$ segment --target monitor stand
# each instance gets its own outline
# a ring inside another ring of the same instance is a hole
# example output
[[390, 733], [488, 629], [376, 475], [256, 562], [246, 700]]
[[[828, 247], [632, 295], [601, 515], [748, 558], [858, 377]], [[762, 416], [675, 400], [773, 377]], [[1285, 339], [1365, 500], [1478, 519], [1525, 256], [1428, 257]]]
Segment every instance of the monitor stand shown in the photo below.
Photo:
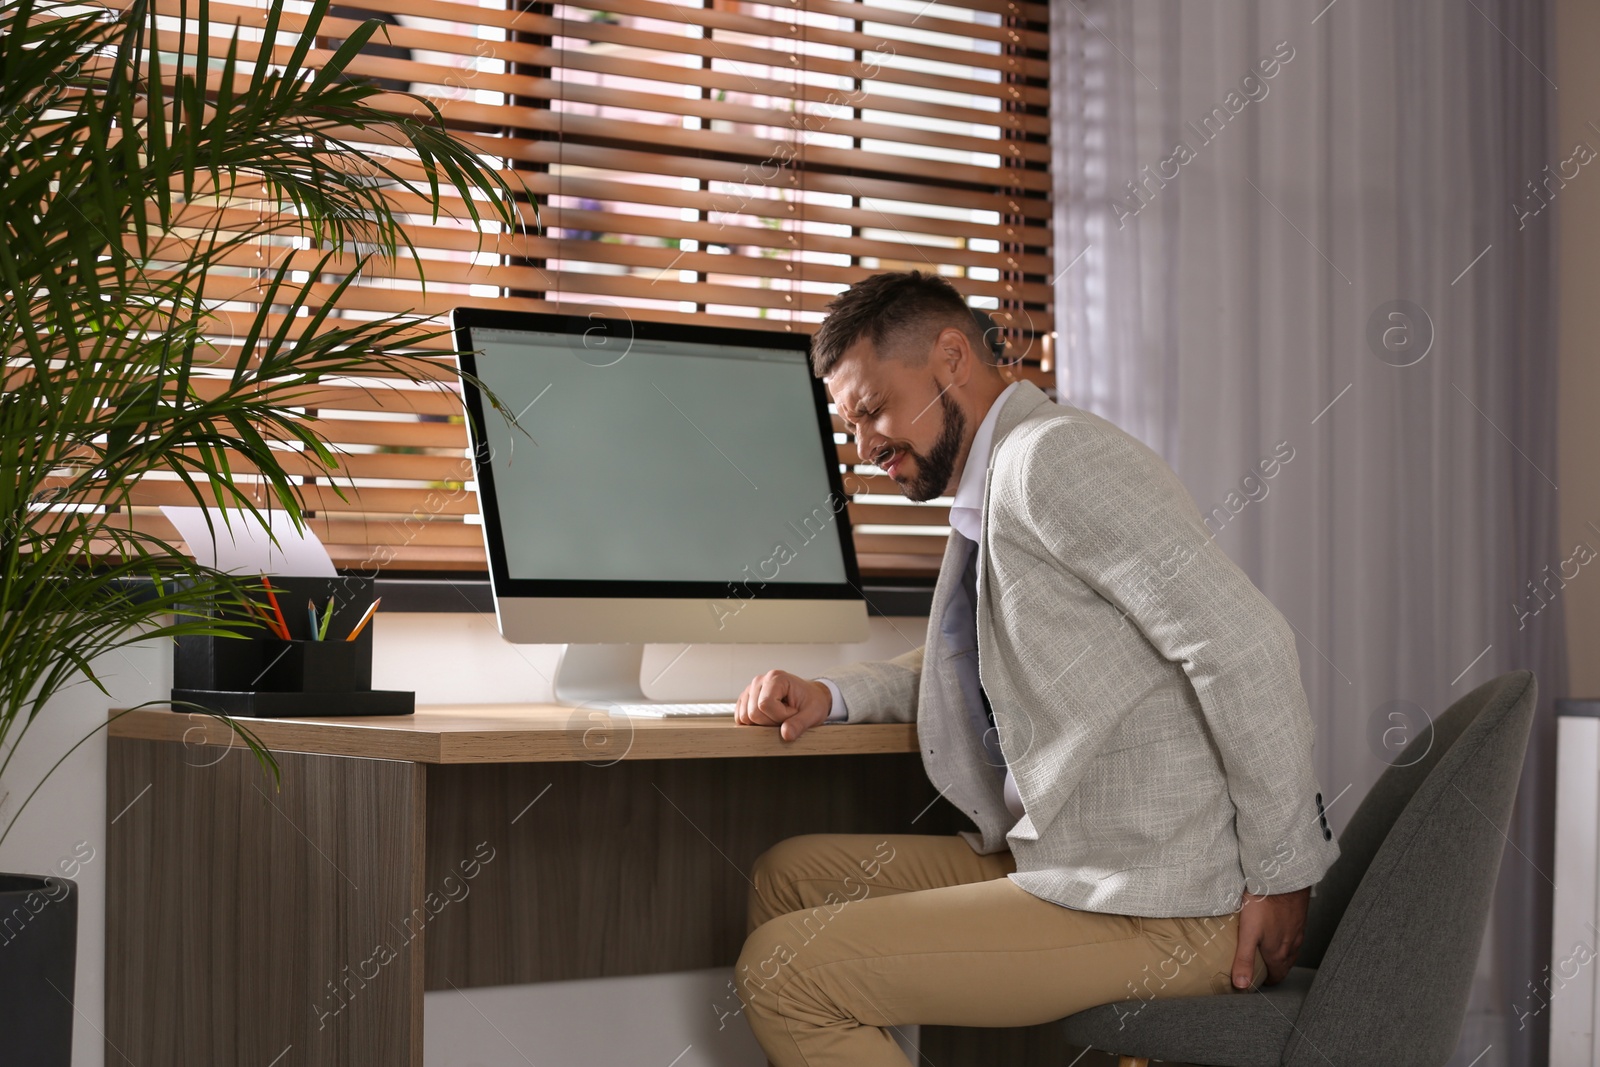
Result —
[[648, 702], [641, 685], [644, 644], [566, 644], [560, 654], [553, 681], [554, 698], [557, 703], [573, 707]]

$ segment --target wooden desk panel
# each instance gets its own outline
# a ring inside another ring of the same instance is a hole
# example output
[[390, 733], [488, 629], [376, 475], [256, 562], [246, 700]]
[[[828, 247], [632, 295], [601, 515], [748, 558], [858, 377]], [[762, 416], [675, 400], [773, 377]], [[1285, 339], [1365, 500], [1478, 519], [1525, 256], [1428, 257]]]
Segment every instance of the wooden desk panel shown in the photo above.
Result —
[[[626, 761], [600, 767], [573, 763], [428, 767], [427, 889], [442, 898], [451, 887], [460, 900], [443, 905], [429, 927], [425, 988], [446, 989], [732, 967], [745, 938], [750, 871], [758, 854], [787, 837], [808, 833], [902, 834], [949, 833], [971, 825], [937, 796], [916, 753], [800, 759]], [[460, 867], [480, 852], [494, 856], [466, 883]]]
[[[107, 1063], [191, 1067], [277, 1063], [278, 1067], [333, 1067], [350, 1064], [421, 1067], [423, 958], [402, 924], [424, 912], [423, 857], [426, 768], [411, 763], [278, 753], [283, 779], [280, 792], [249, 752], [113, 738], [109, 744], [107, 798], [109, 823], [105, 1035]], [[392, 945], [392, 958], [375, 957], [375, 948]]]
[[[917, 752], [915, 724], [832, 725], [814, 728], [795, 742], [784, 742], [775, 728], [737, 725], [730, 719], [643, 719], [609, 715], [597, 709], [532, 703], [523, 705], [423, 706], [412, 716], [239, 720], [270, 750], [442, 764], [557, 762], [793, 756], [865, 755]], [[201, 745], [244, 746], [228, 727], [203, 714], [143, 709], [120, 714], [109, 726], [110, 737]]]

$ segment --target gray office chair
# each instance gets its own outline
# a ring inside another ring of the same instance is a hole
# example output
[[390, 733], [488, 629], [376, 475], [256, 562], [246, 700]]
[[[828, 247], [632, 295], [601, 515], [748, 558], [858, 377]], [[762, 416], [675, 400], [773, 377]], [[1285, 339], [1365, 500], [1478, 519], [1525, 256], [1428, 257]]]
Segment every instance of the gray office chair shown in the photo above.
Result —
[[[1536, 699], [1536, 680], [1525, 669], [1494, 679], [1458, 700], [1405, 750], [1408, 766], [1391, 765], [1368, 793], [1339, 839], [1341, 854], [1319, 884], [1312, 899], [1298, 964], [1282, 982], [1251, 992], [1145, 1001], [1136, 1013], [1108, 1005], [1082, 1011], [1063, 1021], [1068, 1042], [1117, 1053], [1122, 1067], [1144, 1067], [1150, 1059], [1229, 1067], [1366, 1067], [1377, 1064], [1443, 1065], [1457, 1045], [1520, 775]], [[1428, 746], [1417, 760], [1415, 745]]]

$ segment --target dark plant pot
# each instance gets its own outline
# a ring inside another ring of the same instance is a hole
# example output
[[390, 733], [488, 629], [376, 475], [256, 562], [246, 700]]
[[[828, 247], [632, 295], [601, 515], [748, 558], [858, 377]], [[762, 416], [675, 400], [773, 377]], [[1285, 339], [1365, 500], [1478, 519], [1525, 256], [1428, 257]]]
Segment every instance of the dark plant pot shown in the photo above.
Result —
[[0, 873], [0, 1036], [0, 1067], [70, 1067], [74, 1009], [73, 1005], [78, 905], [78, 892], [73, 880]]

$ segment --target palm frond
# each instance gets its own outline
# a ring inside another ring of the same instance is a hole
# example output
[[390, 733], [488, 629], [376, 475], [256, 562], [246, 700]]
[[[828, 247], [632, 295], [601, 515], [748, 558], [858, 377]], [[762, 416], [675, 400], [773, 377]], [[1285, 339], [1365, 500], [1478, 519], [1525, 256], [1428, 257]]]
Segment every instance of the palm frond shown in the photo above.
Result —
[[[440, 386], [420, 347], [444, 333], [409, 312], [367, 320], [334, 317], [333, 311], [370, 262], [408, 255], [421, 275], [424, 264], [394, 207], [396, 194], [423, 199], [437, 221], [447, 204], [482, 234], [488, 223], [516, 233], [532, 197], [450, 132], [431, 103], [404, 114], [382, 109], [389, 94], [347, 70], [380, 23], [365, 23], [315, 68], [309, 60], [330, 0], [315, 0], [292, 47], [281, 44], [282, 0], [267, 5], [262, 39], [245, 43], [233, 29], [219, 50], [208, 0], [180, 7], [175, 29], [145, 0], [114, 11], [47, 0], [18, 0], [0, 7], [0, 465], [0, 749], [6, 760], [52, 697], [79, 680], [105, 689], [99, 663], [138, 642], [191, 634], [238, 635], [196, 603], [241, 603], [251, 584], [196, 564], [133, 520], [144, 482], [161, 477], [199, 503], [257, 522], [269, 506], [304, 525], [304, 485], [284, 462], [288, 454], [338, 476], [338, 453], [302, 409], [320, 386], [379, 373]], [[257, 282], [243, 330], [226, 330], [216, 314], [215, 287], [238, 274], [237, 255], [270, 239], [285, 253]], [[228, 222], [231, 197], [275, 204], [270, 223], [246, 233]], [[242, 725], [230, 724], [260, 759], [273, 761]], [[337, 276], [330, 294], [295, 278]], [[362, 141], [398, 147], [399, 156], [365, 151]]]

